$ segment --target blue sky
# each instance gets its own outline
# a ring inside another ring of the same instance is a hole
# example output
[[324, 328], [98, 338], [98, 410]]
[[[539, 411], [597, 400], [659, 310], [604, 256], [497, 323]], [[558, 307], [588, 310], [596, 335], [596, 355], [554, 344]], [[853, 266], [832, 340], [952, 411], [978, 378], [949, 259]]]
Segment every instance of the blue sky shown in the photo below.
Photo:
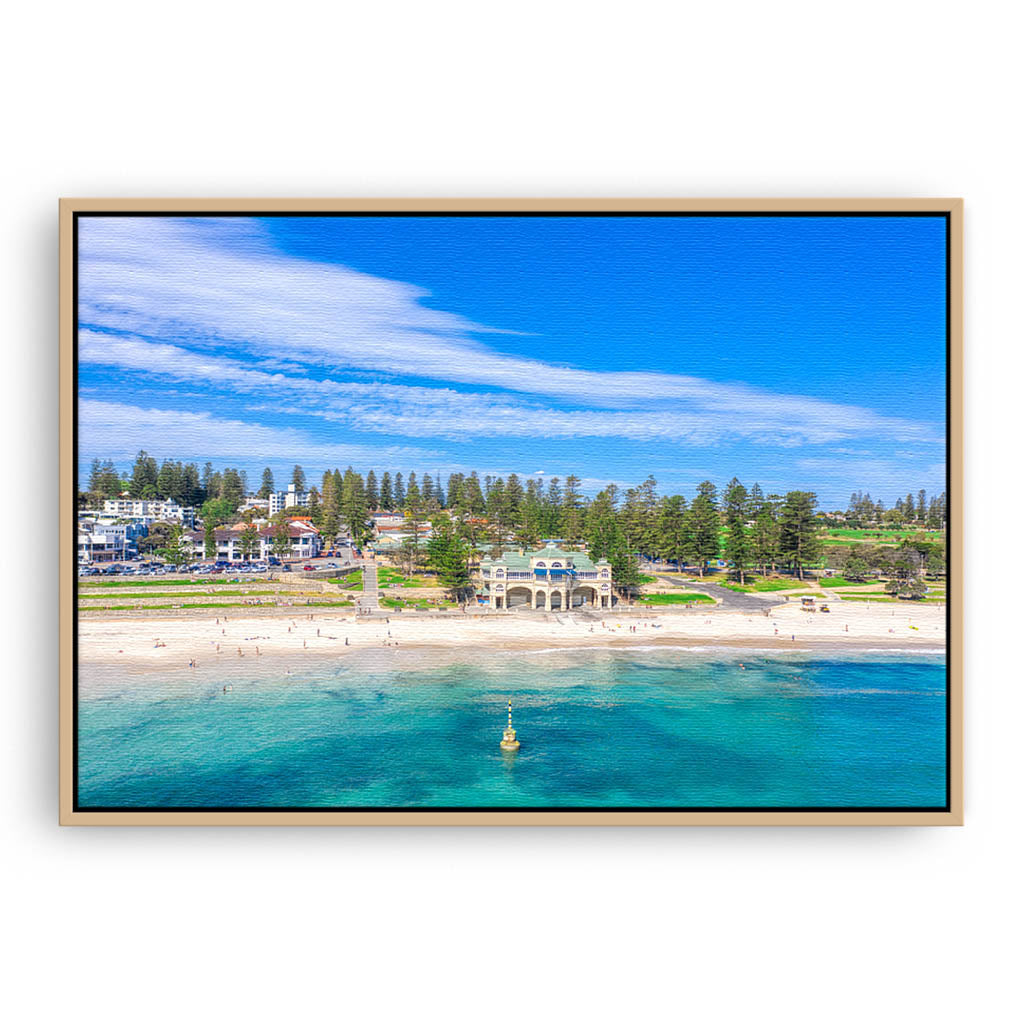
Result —
[[140, 447], [152, 455], [246, 469], [252, 482], [270, 464], [282, 486], [296, 461], [316, 480], [326, 467], [443, 473], [579, 475], [590, 494], [611, 480], [626, 487], [653, 473], [662, 492], [690, 494], [703, 478], [723, 484], [733, 475], [771, 491], [814, 489], [826, 507], [844, 507], [852, 490], [866, 490], [889, 503], [910, 490], [943, 490], [945, 450], [945, 223], [939, 217], [499, 217], [81, 218], [79, 232], [80, 464], [84, 473], [94, 457], [127, 467]]

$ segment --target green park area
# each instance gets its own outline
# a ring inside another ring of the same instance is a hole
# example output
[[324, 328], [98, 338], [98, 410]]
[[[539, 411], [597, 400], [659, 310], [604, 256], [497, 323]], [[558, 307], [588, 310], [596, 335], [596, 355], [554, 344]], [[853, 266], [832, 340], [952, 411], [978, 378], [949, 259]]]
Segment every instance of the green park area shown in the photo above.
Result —
[[943, 537], [942, 532], [937, 530], [869, 528], [863, 529], [841, 528], [832, 527], [826, 530], [825, 538], [826, 542], [831, 539], [851, 539], [861, 541], [872, 541], [880, 543], [898, 544], [907, 539], [919, 538], [929, 542], [941, 542]]
[[92, 582], [79, 581], [78, 585], [80, 594], [86, 590], [101, 589], [148, 588], [191, 587], [199, 586], [204, 587], [223, 586], [229, 584], [237, 584], [241, 581], [236, 578], [203, 579], [202, 580], [186, 579], [156, 580], [123, 580]]
[[669, 593], [665, 594], [649, 594], [642, 597], [638, 600], [638, 604], [650, 606], [662, 606], [704, 604], [714, 604], [714, 599], [707, 595], [695, 593]]
[[818, 582], [820, 586], [830, 589], [841, 587], [872, 587], [880, 585], [879, 581], [870, 579], [850, 579], [840, 575], [835, 576], [821, 577]]
[[342, 577], [329, 578], [328, 582], [346, 588], [361, 589], [363, 582], [363, 569], [358, 569]]
[[387, 597], [380, 599], [380, 606], [395, 610], [420, 610], [424, 611], [457, 607], [454, 602], [447, 600], [427, 599], [423, 598], [417, 599], [409, 598], [405, 599]]
[[722, 581], [721, 586], [732, 591], [743, 593], [764, 593], [808, 588], [809, 584], [796, 578], [788, 579], [767, 578], [759, 579], [743, 584]]
[[79, 582], [78, 607], [80, 612], [99, 613], [122, 611], [148, 611], [176, 609], [216, 609], [270, 607], [351, 607], [352, 600], [338, 600], [318, 589], [302, 588], [268, 579], [244, 580], [231, 578], [212, 580], [183, 580]]
[[378, 570], [378, 583], [381, 588], [398, 587], [409, 588], [437, 586], [437, 581], [421, 575], [408, 576], [395, 569], [383, 567]]

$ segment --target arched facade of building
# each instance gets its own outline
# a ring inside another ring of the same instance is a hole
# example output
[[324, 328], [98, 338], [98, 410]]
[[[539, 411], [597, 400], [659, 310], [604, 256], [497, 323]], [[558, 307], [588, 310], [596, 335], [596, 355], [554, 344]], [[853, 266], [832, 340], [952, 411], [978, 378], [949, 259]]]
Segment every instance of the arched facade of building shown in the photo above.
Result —
[[568, 609], [605, 609], [613, 607], [614, 601], [610, 564], [604, 559], [594, 562], [585, 553], [565, 551], [550, 544], [544, 548], [531, 552], [510, 552], [497, 559], [484, 558], [476, 575], [477, 590], [494, 609], [512, 609], [524, 607], [541, 610], [560, 611]]

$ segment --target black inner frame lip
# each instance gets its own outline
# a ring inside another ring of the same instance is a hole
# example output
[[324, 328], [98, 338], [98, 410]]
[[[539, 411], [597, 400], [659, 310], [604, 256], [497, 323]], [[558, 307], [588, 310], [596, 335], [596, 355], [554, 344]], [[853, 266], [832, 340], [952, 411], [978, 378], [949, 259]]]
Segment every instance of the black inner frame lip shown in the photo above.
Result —
[[[255, 812], [352, 813], [464, 813], [468, 815], [481, 812], [534, 813], [672, 813], [676, 812], [713, 813], [770, 812], [851, 813], [949, 812], [950, 808], [951, 761], [951, 709], [950, 670], [952, 635], [949, 597], [953, 560], [950, 550], [952, 534], [950, 524], [953, 513], [951, 459], [951, 218], [949, 212], [935, 211], [625, 211], [469, 211], [270, 211], [111, 211], [74, 212], [72, 216], [72, 317], [72, 386], [73, 512], [76, 507], [79, 480], [78, 415], [78, 292], [78, 224], [81, 217], [260, 217], [308, 218], [343, 217], [513, 217], [756, 217], [760, 218], [853, 217], [937, 217], [945, 220], [946, 428], [947, 561], [946, 648], [946, 803], [942, 806], [738, 806], [716, 807], [688, 806], [450, 806], [342, 806], [320, 807], [292, 806], [82, 806], [79, 801], [78, 580], [75, 561], [72, 565], [72, 596], [73, 660], [72, 664], [73, 718], [72, 734], [73, 810], [77, 813], [251, 813]], [[77, 516], [72, 515], [72, 551], [77, 551]]]

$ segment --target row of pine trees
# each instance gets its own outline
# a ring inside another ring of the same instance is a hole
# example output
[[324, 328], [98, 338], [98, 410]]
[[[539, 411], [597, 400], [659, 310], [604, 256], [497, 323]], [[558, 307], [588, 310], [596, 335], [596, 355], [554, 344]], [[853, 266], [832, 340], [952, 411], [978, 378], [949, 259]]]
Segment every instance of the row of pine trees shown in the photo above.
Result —
[[[709, 561], [724, 557], [741, 577], [751, 569], [767, 572], [783, 566], [802, 576], [804, 567], [821, 562], [821, 522], [814, 493], [802, 491], [766, 495], [756, 483], [748, 490], [736, 477], [720, 492], [710, 480], [700, 484], [692, 496], [660, 494], [653, 476], [625, 491], [612, 483], [591, 499], [582, 493], [580, 477], [540, 479], [455, 473], [448, 476], [371, 470], [364, 475], [350, 468], [324, 471], [318, 486], [309, 487], [304, 469], [296, 464], [289, 481], [310, 496], [306, 511], [326, 538], [344, 531], [360, 546], [372, 536], [371, 511], [399, 512], [413, 527], [406, 554], [411, 567], [425, 555], [417, 529], [430, 521], [438, 534], [464, 543], [468, 552], [487, 549], [496, 555], [510, 548], [536, 548], [544, 538], [557, 538], [569, 546], [585, 547], [594, 558], [608, 558], [620, 583], [634, 574], [637, 556], [696, 566], [701, 573]], [[249, 493], [245, 471], [165, 460], [162, 465], [142, 450], [128, 479], [121, 478], [110, 463], [93, 462], [88, 489], [96, 497], [115, 496], [125, 490], [136, 497], [160, 497], [200, 506], [206, 522], [228, 522]], [[909, 510], [925, 524], [945, 513], [945, 494], [927, 503], [924, 491], [897, 504], [905, 520]], [[869, 496], [856, 493], [851, 497], [850, 514], [865, 519], [878, 513]], [[277, 489], [270, 467], [263, 471], [258, 496], [265, 497]], [[439, 523], [454, 523], [454, 532], [439, 529]]]
[[610, 484], [590, 500], [581, 492], [579, 477], [553, 478], [544, 486], [536, 479], [521, 480], [517, 475], [480, 480], [477, 474], [451, 474], [445, 487], [426, 475], [368, 472], [365, 478], [352, 469], [325, 472], [319, 489], [311, 490], [308, 512], [327, 538], [344, 528], [360, 545], [370, 537], [369, 512], [377, 510], [400, 512], [410, 526], [410, 561], [419, 545], [416, 529], [425, 523], [454, 522], [457, 534], [473, 550], [488, 548], [495, 556], [510, 548], [535, 549], [545, 538], [555, 538], [572, 547], [585, 547], [593, 558], [608, 558], [620, 579], [637, 556], [695, 565], [701, 573], [708, 562], [724, 556], [740, 574], [755, 566], [766, 572], [783, 563], [801, 574], [804, 567], [821, 559], [820, 528], [814, 494], [797, 490], [784, 495], [765, 495], [756, 483], [750, 490], [734, 478], [721, 495], [710, 480], [699, 485], [691, 501], [685, 495], [660, 495], [654, 477], [624, 491]]

